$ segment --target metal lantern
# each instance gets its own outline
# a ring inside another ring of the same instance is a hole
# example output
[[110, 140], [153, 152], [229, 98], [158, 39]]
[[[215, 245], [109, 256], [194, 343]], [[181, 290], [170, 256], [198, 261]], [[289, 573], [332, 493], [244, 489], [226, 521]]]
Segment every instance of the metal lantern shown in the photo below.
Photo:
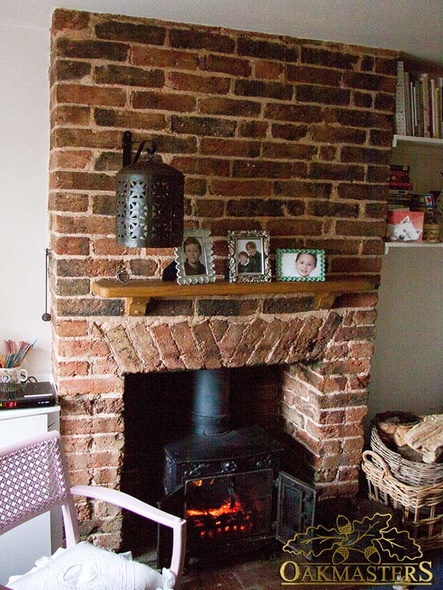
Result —
[[140, 156], [145, 146], [146, 142], [141, 143], [133, 162], [131, 164], [131, 135], [128, 131], [124, 133], [123, 146], [123, 159], [124, 167], [118, 172], [116, 181], [117, 187], [116, 239], [118, 244], [127, 247], [147, 247], [158, 248], [179, 246], [183, 238], [184, 194], [184, 177], [181, 172], [162, 162], [161, 158], [155, 154], [156, 147], [154, 143], [150, 143], [147, 149], [148, 154], [146, 159], [139, 161]]

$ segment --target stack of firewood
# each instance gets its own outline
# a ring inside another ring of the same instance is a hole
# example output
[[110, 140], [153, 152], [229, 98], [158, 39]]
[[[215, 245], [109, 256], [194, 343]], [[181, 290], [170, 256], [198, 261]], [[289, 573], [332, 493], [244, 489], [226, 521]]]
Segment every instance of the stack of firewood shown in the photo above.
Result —
[[377, 426], [381, 436], [386, 443], [391, 442], [390, 447], [394, 444], [397, 448], [399, 454], [406, 459], [429, 464], [443, 462], [443, 414], [432, 414], [410, 423], [403, 423], [399, 424], [398, 421], [387, 419], [383, 421], [379, 421]]

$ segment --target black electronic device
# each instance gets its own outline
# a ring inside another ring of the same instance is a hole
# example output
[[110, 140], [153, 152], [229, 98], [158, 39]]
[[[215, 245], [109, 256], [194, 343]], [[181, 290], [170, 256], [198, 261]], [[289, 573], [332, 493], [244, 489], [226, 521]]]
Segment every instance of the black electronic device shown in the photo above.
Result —
[[23, 384], [15, 385], [16, 384], [0, 383], [0, 410], [32, 408], [54, 406], [56, 402], [56, 396], [54, 387], [50, 382], [46, 381], [39, 382], [33, 381], [28, 381]]

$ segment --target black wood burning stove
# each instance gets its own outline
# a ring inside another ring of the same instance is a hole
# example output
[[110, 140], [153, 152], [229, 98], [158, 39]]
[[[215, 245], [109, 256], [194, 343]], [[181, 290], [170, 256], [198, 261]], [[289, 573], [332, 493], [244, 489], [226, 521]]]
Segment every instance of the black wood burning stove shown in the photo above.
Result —
[[[280, 461], [283, 446], [260, 427], [254, 425], [232, 430], [230, 415], [230, 372], [226, 369], [196, 371], [195, 375], [192, 420], [192, 432], [187, 436], [166, 446], [164, 450], [164, 498], [160, 506], [187, 519], [187, 553], [189, 558], [203, 558], [224, 555], [245, 553], [258, 549], [277, 537], [285, 543], [291, 535], [312, 523], [314, 515], [315, 493], [296, 478], [280, 472]], [[159, 541], [159, 565], [163, 566], [162, 556], [168, 543], [160, 536]]]

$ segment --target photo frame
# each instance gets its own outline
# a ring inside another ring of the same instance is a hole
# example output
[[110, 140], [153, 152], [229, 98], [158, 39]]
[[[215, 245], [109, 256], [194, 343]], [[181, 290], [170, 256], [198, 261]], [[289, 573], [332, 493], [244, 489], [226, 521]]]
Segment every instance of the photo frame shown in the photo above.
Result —
[[277, 280], [282, 281], [325, 281], [325, 254], [324, 250], [308, 249], [276, 249], [276, 258]]
[[195, 229], [185, 229], [181, 246], [175, 249], [175, 257], [177, 272], [177, 282], [182, 285], [199, 284], [215, 282], [216, 278], [213, 255], [213, 248], [212, 241], [209, 230]]
[[228, 231], [229, 243], [229, 282], [268, 282], [272, 280], [269, 258], [269, 243], [270, 241], [269, 232], [260, 230], [254, 230], [250, 231]]

